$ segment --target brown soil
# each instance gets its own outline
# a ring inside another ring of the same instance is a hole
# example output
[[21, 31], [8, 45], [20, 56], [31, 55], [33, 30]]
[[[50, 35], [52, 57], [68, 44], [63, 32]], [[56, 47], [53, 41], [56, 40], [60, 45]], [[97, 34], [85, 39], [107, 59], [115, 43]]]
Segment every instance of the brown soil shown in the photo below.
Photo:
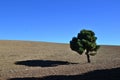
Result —
[[44, 80], [88, 80], [119, 80], [120, 78], [118, 74], [120, 74], [120, 47], [118, 46], [101, 46], [97, 54], [97, 55], [91, 57], [91, 64], [87, 63], [86, 55], [80, 55], [70, 49], [68, 44], [50, 43], [40, 42], [20, 41], [2, 41], [1, 39], [0, 44], [0, 80]]

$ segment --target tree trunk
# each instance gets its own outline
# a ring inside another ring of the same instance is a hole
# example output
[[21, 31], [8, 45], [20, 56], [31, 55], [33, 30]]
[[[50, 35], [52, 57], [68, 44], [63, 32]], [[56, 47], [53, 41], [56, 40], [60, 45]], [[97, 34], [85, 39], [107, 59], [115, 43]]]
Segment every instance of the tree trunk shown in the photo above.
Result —
[[89, 52], [90, 51], [86, 51], [86, 54], [88, 63], [91, 63], [90, 59], [90, 55], [88, 54]]

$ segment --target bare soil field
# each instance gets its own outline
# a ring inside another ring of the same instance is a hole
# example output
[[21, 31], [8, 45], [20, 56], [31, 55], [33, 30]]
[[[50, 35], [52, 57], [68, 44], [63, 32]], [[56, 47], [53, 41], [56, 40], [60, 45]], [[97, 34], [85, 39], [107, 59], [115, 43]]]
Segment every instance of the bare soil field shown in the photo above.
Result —
[[22, 41], [7, 41], [1, 40], [0, 43], [0, 80], [120, 80], [120, 46], [101, 46], [98, 52], [95, 56], [91, 56], [91, 63], [87, 63], [86, 55], [80, 55], [70, 49], [69, 44], [51, 43], [42, 42]]

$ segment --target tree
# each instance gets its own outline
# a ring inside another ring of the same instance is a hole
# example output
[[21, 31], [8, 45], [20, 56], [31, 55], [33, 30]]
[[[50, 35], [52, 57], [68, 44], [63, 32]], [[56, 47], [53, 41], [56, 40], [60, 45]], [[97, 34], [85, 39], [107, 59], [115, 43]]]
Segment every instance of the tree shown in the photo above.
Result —
[[96, 37], [94, 32], [90, 30], [86, 30], [84, 29], [79, 32], [81, 33], [78, 33], [77, 37], [73, 37], [71, 41], [70, 42], [70, 48], [74, 51], [75, 51], [81, 55], [82, 55], [84, 51], [85, 53], [86, 54], [88, 63], [92, 62], [90, 60], [90, 54], [91, 56], [90, 52], [92, 52], [97, 53], [97, 49], [98, 50], [100, 46], [96, 44], [97, 37]]

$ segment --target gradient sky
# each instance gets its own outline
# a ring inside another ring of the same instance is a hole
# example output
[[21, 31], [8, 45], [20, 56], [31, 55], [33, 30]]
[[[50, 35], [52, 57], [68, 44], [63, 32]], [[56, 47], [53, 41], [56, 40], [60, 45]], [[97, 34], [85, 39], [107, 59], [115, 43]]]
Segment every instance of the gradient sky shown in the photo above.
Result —
[[0, 0], [0, 40], [22, 40], [41, 41], [53, 42], [62, 43], [69, 43], [70, 40], [79, 33], [81, 29], [88, 29], [93, 30], [98, 38], [97, 43], [100, 44], [116, 45], [120, 45], [120, 0]]

